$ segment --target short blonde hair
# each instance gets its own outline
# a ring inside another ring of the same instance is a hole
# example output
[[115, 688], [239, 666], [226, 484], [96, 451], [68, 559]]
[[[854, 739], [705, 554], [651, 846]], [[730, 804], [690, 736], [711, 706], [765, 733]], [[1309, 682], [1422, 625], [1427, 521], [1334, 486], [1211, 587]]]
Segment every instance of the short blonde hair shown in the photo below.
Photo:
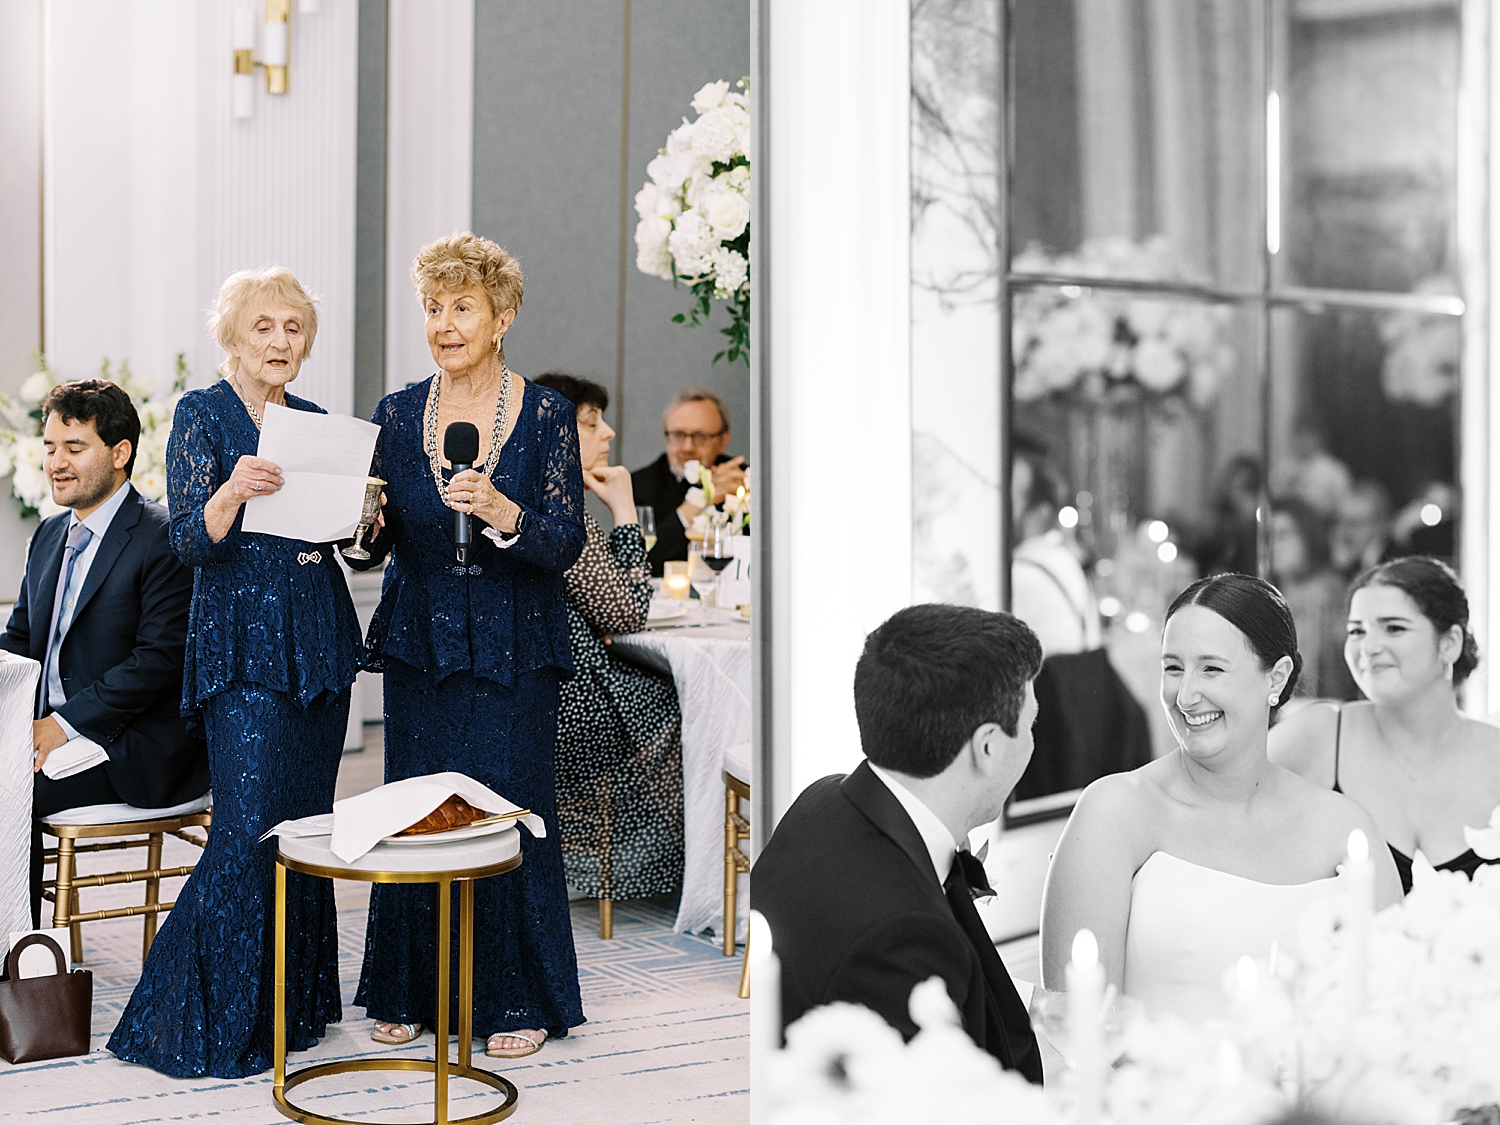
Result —
[[[311, 353], [318, 326], [318, 298], [308, 292], [287, 267], [275, 266], [252, 270], [240, 270], [233, 273], [223, 282], [210, 310], [207, 325], [208, 334], [227, 354], [237, 344], [243, 318], [257, 300], [296, 310], [301, 315], [306, 343], [304, 359]], [[228, 360], [219, 369], [225, 371]]]
[[441, 292], [456, 293], [475, 285], [481, 286], [489, 298], [493, 314], [497, 317], [507, 310], [520, 311], [523, 295], [523, 273], [515, 258], [495, 242], [469, 232], [459, 232], [424, 245], [413, 262], [411, 275], [419, 295], [423, 298]]

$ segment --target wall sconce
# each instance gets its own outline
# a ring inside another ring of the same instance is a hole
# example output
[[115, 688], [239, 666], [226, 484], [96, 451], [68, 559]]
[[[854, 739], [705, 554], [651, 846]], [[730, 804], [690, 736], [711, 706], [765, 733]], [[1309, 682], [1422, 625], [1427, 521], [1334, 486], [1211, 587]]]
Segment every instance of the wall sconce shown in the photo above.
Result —
[[253, 10], [244, 4], [237, 4], [232, 11], [234, 69], [232, 79], [232, 114], [235, 119], [247, 119], [253, 116], [254, 93], [253, 80], [253, 56], [255, 37], [255, 23]]
[[291, 14], [291, 0], [266, 0], [262, 50], [262, 63], [265, 67], [267, 92], [273, 94], [286, 94], [289, 89], [289, 29]]

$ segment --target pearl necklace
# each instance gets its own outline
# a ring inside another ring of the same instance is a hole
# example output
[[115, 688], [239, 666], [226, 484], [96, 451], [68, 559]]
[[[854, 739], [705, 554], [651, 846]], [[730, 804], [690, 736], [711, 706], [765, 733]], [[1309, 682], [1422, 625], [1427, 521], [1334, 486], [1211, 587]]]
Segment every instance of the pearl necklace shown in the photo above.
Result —
[[230, 378], [232, 385], [255, 424], [258, 430], [263, 428], [263, 420], [260, 414], [254, 407], [238, 382], [237, 375], [231, 374]]
[[[439, 371], [431, 380], [424, 415], [424, 450], [427, 454], [435, 484], [444, 503], [448, 503], [448, 482], [442, 475], [442, 464], [437, 441], [437, 423], [442, 375]], [[511, 374], [502, 362], [502, 381], [488, 453], [482, 474], [487, 477], [492, 476], [499, 459], [502, 443], [501, 439], [510, 416], [511, 396]]]

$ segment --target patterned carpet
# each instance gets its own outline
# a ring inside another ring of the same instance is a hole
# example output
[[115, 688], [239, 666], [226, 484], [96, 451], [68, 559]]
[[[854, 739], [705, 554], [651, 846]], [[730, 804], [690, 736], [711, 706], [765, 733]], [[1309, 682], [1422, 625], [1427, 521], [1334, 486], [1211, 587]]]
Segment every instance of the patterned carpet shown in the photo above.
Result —
[[[587, 1023], [530, 1058], [506, 1063], [477, 1055], [476, 1065], [501, 1072], [520, 1089], [520, 1102], [511, 1122], [608, 1122], [613, 1125], [701, 1121], [731, 1124], [749, 1121], [749, 1002], [737, 998], [740, 958], [725, 958], [711, 939], [672, 934], [675, 900], [616, 904], [614, 940], [600, 941], [593, 902], [574, 903], [574, 930]], [[208, 1118], [231, 1125], [266, 1125], [287, 1120], [272, 1105], [270, 1074], [243, 1080], [174, 1080], [116, 1059], [102, 1049], [139, 974], [141, 923], [136, 918], [85, 926], [85, 959], [95, 976], [92, 1053], [84, 1057], [10, 1067], [0, 1061], [0, 1119], [56, 1124], [138, 1125]], [[323, 1079], [298, 1088], [293, 1095], [310, 1111], [374, 1123], [432, 1121], [432, 1079], [393, 1071], [389, 1077], [367, 1074]], [[314, 1050], [291, 1055], [288, 1066], [384, 1054], [431, 1057], [433, 1041], [429, 1031], [415, 1047], [382, 1047], [369, 1041], [370, 1024], [351, 1003], [363, 946], [364, 913], [350, 883], [340, 887], [340, 937], [345, 1017]], [[476, 1082], [455, 1081], [450, 1095], [450, 1116], [484, 1113], [499, 1096]], [[140, 901], [141, 887], [102, 888], [85, 900], [84, 910]], [[192, 862], [190, 847], [168, 840], [166, 864]]]

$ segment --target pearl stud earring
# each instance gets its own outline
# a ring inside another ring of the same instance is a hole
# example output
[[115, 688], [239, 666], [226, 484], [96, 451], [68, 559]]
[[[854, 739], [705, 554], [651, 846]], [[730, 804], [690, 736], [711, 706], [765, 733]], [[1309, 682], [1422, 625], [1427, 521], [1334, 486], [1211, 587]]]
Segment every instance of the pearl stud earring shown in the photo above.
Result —
[[1278, 693], [1273, 692], [1268, 697], [1268, 703], [1273, 707], [1277, 705], [1279, 696]]

